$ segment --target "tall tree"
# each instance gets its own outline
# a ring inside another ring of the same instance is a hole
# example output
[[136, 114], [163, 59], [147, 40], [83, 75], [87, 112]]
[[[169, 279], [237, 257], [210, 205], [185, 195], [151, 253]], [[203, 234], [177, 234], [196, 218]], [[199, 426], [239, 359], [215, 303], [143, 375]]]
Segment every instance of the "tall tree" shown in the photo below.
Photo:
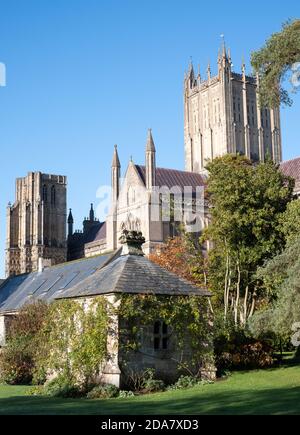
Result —
[[299, 237], [300, 233], [300, 200], [298, 199], [288, 204], [286, 212], [282, 216], [280, 220], [280, 227], [282, 231], [288, 245], [292, 244]]
[[300, 238], [298, 233], [298, 238], [296, 238], [287, 246], [285, 250], [273, 259], [268, 262], [263, 268], [259, 269], [257, 275], [262, 281], [270, 296], [270, 303], [256, 313], [249, 323], [252, 332], [257, 336], [267, 334], [271, 332], [285, 341], [290, 341], [293, 334], [293, 325], [300, 322]]
[[211, 221], [203, 237], [213, 243], [209, 255], [209, 283], [214, 295], [214, 301], [216, 306], [222, 307], [225, 321], [232, 317], [236, 326], [245, 326], [247, 319], [253, 315], [254, 311], [261, 301], [260, 282], [255, 276], [256, 269], [282, 249], [284, 242], [284, 237], [279, 228], [280, 217], [293, 197], [293, 180], [283, 175], [275, 164], [270, 161], [253, 166], [249, 160], [239, 155], [227, 155], [216, 159], [207, 166], [209, 172], [208, 185], [208, 193], [211, 206]]
[[[260, 98], [262, 106], [271, 107], [277, 107], [282, 103], [291, 105], [292, 101], [288, 92], [283, 86], [287, 73], [292, 70], [294, 65], [300, 62], [300, 20], [296, 19], [284, 25], [281, 32], [275, 33], [266, 41], [265, 45], [259, 51], [253, 52], [251, 62], [255, 72], [259, 75], [260, 81]], [[296, 82], [300, 83], [300, 70], [293, 72]], [[293, 89], [297, 90], [295, 84]]]

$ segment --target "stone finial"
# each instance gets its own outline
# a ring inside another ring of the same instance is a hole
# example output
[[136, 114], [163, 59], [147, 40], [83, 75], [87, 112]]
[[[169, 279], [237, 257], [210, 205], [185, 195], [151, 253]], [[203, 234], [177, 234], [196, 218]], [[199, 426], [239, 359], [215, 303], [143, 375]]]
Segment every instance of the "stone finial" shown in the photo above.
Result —
[[228, 60], [231, 65], [232, 62], [231, 54], [231, 50], [229, 47], [228, 50]]
[[119, 158], [118, 154], [117, 145], [114, 145], [114, 152], [113, 156], [112, 167], [116, 167], [119, 168], [121, 167]]
[[207, 71], [207, 77], [209, 81], [211, 78], [211, 68], [210, 61], [208, 62]]
[[91, 222], [94, 222], [95, 220], [95, 214], [93, 206], [93, 202], [91, 205], [90, 213], [89, 214], [89, 218]]
[[155, 146], [152, 134], [152, 130], [151, 127], [148, 131], [148, 135], [146, 147], [146, 151], [153, 152], [151, 151], [155, 152], [156, 150], [155, 151]]
[[246, 76], [246, 68], [244, 56], [243, 55], [242, 62], [242, 73], [244, 80]]
[[142, 249], [142, 245], [145, 243], [145, 239], [143, 236], [141, 232], [133, 231], [123, 230], [122, 234], [120, 238], [120, 242], [123, 246], [121, 255], [132, 255], [143, 256], [144, 254]]

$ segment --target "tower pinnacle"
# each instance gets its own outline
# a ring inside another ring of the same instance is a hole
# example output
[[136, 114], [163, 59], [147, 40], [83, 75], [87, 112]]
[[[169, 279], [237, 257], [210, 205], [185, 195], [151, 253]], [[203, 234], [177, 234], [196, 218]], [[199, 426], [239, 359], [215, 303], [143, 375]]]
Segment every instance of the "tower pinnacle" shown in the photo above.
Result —
[[148, 131], [148, 135], [146, 147], [146, 151], [150, 151], [151, 153], [151, 151], [156, 152], [155, 145], [153, 139], [152, 133], [152, 129], [150, 128]]
[[117, 145], [114, 145], [114, 151], [112, 163], [112, 168], [119, 168], [121, 167], [119, 158], [118, 154]]

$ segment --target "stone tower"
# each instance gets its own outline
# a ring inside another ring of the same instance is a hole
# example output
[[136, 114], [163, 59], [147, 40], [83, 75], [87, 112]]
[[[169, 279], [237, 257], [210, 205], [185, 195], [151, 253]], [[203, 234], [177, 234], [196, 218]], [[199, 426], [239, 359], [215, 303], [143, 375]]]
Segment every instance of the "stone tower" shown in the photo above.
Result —
[[67, 181], [65, 176], [49, 175], [38, 172], [30, 172], [27, 176], [16, 180], [16, 199], [13, 205], [9, 204], [7, 208], [7, 230], [6, 253], [6, 276], [16, 275], [37, 270], [39, 258], [47, 259], [49, 264], [57, 264], [66, 261], [66, 187]]
[[243, 61], [241, 74], [233, 73], [230, 51], [226, 49], [224, 44], [218, 58], [218, 72], [217, 76], [212, 76], [209, 64], [207, 70], [207, 79], [203, 81], [199, 72], [196, 77], [191, 63], [188, 71], [185, 75], [184, 84], [184, 107], [185, 167], [187, 171], [196, 172], [202, 172], [205, 168], [206, 162], [216, 157], [229, 153], [239, 153], [245, 155], [254, 161], [264, 161], [268, 156], [278, 163], [282, 161], [280, 118], [280, 109], [260, 108], [258, 98], [259, 82], [257, 78], [246, 75], [245, 65]]

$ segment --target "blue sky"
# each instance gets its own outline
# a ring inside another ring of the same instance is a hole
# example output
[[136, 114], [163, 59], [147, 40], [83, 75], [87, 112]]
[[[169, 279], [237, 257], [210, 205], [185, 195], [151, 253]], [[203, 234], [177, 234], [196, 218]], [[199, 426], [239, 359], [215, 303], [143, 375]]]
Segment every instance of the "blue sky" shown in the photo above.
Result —
[[[231, 47], [235, 71], [239, 70], [243, 55], [248, 62], [251, 51], [259, 48], [271, 33], [280, 29], [282, 23], [288, 19], [300, 16], [300, 3], [295, 0], [270, 6], [270, 2], [252, 0], [251, 4], [238, 1], [188, 2], [180, 0], [49, 0], [2, 0], [0, 13], [0, 61], [7, 65], [7, 87], [0, 87], [0, 137], [1, 151], [0, 186], [0, 276], [4, 275], [5, 209], [7, 203], [14, 200], [15, 177], [24, 176], [29, 170], [68, 175], [68, 205], [73, 208], [76, 225], [80, 229], [82, 219], [87, 213], [91, 202], [97, 203], [96, 195], [97, 187], [110, 183], [110, 166], [114, 143], [118, 144], [122, 167], [124, 171], [131, 154], [136, 162], [144, 162], [144, 147], [148, 128], [152, 127], [157, 149], [157, 159], [160, 166], [179, 168], [184, 167], [182, 86], [184, 71], [192, 55], [195, 64], [200, 63], [203, 75], [209, 59], [215, 71], [220, 34], [225, 34], [226, 44]], [[285, 160], [299, 155], [299, 128], [300, 94], [297, 95], [293, 107], [282, 109], [283, 150]]]

